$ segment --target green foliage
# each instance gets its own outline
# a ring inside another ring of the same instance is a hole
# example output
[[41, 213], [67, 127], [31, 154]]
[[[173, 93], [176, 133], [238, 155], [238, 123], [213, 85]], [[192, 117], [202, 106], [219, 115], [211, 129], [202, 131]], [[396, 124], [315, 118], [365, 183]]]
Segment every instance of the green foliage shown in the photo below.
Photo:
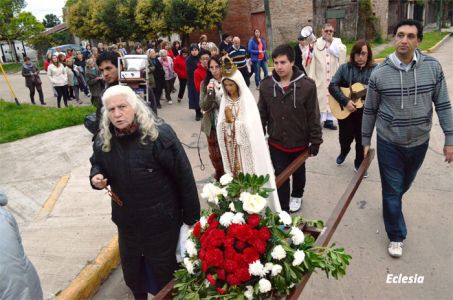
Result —
[[197, 29], [203, 30], [213, 28], [225, 18], [228, 0], [120, 0], [99, 0], [95, 1], [83, 0], [72, 0], [65, 3], [68, 11], [67, 22], [71, 31], [81, 38], [92, 39], [99, 39], [110, 41], [135, 39], [140, 40], [145, 38], [152, 39], [172, 33], [188, 34]]
[[22, 67], [22, 63], [8, 63], [6, 64], [2, 64], [2, 66], [4, 70], [7, 74], [11, 74], [16, 73], [20, 71], [21, 71]]
[[78, 107], [72, 107], [60, 109], [56, 108], [44, 107], [27, 104], [22, 104], [18, 106], [14, 103], [0, 101], [0, 132], [0, 143], [6, 143], [57, 129], [78, 125], [83, 123], [85, 115], [96, 110], [93, 106]]
[[57, 25], [61, 24], [61, 22], [59, 18], [54, 14], [46, 14], [42, 22], [45, 28], [51, 28]]
[[358, 30], [357, 34], [357, 38], [363, 38], [366, 40], [372, 40], [378, 36], [379, 32], [379, 19], [372, 14], [373, 10], [371, 0], [359, 0], [359, 9], [358, 24], [360, 24], [357, 29]]
[[15, 38], [10, 36], [11, 32], [10, 26], [13, 21], [18, 15], [20, 12], [26, 5], [24, 0], [1, 0], [0, 3], [0, 40], [10, 40]]

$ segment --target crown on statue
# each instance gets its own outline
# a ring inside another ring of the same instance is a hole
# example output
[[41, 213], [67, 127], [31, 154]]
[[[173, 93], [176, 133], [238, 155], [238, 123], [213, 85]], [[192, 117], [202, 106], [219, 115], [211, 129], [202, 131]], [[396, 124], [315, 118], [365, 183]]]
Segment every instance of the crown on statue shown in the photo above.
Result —
[[220, 60], [222, 77], [223, 76], [230, 76], [237, 70], [237, 66], [236, 66], [231, 58], [227, 54], [223, 56], [222, 56]]

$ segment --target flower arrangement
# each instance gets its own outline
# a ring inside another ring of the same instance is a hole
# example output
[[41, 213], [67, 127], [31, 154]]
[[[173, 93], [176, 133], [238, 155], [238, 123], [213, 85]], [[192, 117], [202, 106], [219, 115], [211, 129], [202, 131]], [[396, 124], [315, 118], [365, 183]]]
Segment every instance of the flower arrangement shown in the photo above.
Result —
[[262, 186], [269, 180], [269, 176], [259, 176], [241, 173], [236, 180], [226, 173], [218, 182], [210, 183], [204, 186], [201, 196], [207, 199], [210, 209], [203, 212], [203, 216], [194, 226], [186, 242], [186, 255], [183, 261], [183, 267], [175, 272], [175, 299], [209, 299], [213, 298], [232, 299], [263, 299], [288, 295], [293, 287], [299, 283], [305, 273], [319, 269], [337, 279], [344, 274], [351, 257], [340, 248], [326, 247], [314, 247], [315, 238], [300, 231], [301, 224], [323, 228], [323, 222], [318, 220], [312, 221], [304, 220], [301, 216], [292, 217], [286, 212], [275, 213], [266, 207], [266, 198], [271, 190]]

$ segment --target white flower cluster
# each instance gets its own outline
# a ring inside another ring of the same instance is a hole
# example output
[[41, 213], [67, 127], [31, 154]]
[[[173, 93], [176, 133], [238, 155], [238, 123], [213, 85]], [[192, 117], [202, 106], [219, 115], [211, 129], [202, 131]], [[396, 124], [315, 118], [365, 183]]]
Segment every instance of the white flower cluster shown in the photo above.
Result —
[[225, 197], [227, 196], [227, 192], [225, 188], [221, 188], [211, 183], [207, 183], [203, 188], [201, 195], [202, 198], [207, 199], [208, 202], [215, 203], [217, 206], [219, 201], [219, 196], [223, 195]]
[[260, 260], [256, 260], [255, 262], [249, 264], [249, 272], [252, 276], [256, 276], [263, 277], [266, 275], [266, 270], [262, 263], [261, 264]]
[[290, 234], [292, 241], [294, 245], [299, 245], [303, 243], [304, 241], [304, 236], [303, 232], [300, 229], [296, 227], [292, 227]]
[[194, 257], [198, 254], [195, 243], [190, 239], [187, 239], [185, 243], [185, 248], [187, 253], [189, 257]]
[[238, 213], [226, 212], [220, 217], [219, 222], [220, 224], [225, 227], [229, 227], [232, 224], [245, 224], [245, 221], [243, 213]]
[[285, 211], [281, 211], [279, 214], [280, 222], [283, 224], [288, 226], [292, 224], [292, 219], [290, 215]]
[[301, 264], [304, 260], [305, 258], [305, 254], [303, 250], [296, 250], [296, 252], [294, 254], [294, 259], [292, 263], [293, 266], [297, 266]]
[[184, 265], [186, 268], [188, 272], [188, 273], [193, 275], [194, 273], [194, 271], [195, 263], [192, 262], [190, 258], [186, 257], [185, 257], [183, 261]]
[[276, 245], [278, 246], [274, 247], [271, 253], [272, 258], [277, 260], [281, 260], [285, 258], [286, 256], [286, 252], [282, 246], [280, 245]]
[[272, 277], [277, 275], [281, 273], [282, 269], [282, 266], [278, 264], [274, 264], [270, 262], [267, 262], [265, 266], [266, 273], [268, 273], [270, 272]]
[[257, 214], [261, 212], [266, 206], [267, 202], [266, 199], [256, 194], [251, 194], [247, 192], [241, 192], [239, 200], [243, 202], [243, 208], [247, 213], [252, 214]]
[[220, 183], [222, 186], [226, 186], [227, 185], [233, 181], [233, 178], [231, 174], [227, 173], [223, 175], [220, 179]]

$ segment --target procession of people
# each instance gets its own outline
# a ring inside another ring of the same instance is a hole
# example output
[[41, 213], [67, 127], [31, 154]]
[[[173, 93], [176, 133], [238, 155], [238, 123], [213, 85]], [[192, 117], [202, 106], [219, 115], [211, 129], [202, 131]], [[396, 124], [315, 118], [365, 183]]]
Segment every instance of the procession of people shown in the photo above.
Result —
[[[416, 20], [403, 20], [395, 27], [393, 41], [396, 50], [379, 65], [375, 65], [369, 41], [359, 40], [354, 43], [347, 59], [346, 47], [339, 37], [335, 37], [335, 26], [329, 23], [322, 25], [320, 37], [301, 32], [296, 46], [281, 44], [268, 51], [266, 40], [259, 29], [254, 29], [246, 46], [241, 45], [240, 37], [224, 32], [218, 47], [203, 34], [197, 43], [185, 45], [178, 41], [134, 45], [134, 53], [148, 55], [149, 104], [129, 87], [121, 84], [118, 77], [118, 58], [127, 53], [123, 45], [110, 45], [107, 51], [101, 43], [96, 47], [87, 47], [87, 53], [64, 54], [56, 52], [49, 57], [47, 73], [57, 96], [58, 106], [67, 105], [72, 95], [80, 103], [80, 90], [91, 97], [92, 104], [96, 106], [96, 128], [91, 159], [90, 184], [93, 189], [108, 190], [112, 198], [112, 220], [118, 228], [120, 257], [125, 281], [136, 299], [146, 299], [148, 293], [156, 294], [169, 282], [178, 266], [175, 254], [181, 232], [194, 225], [200, 218], [200, 202], [191, 164], [173, 127], [157, 116], [159, 110], [181, 103], [187, 86], [188, 109], [195, 111], [195, 119], [206, 138], [211, 162], [214, 170], [213, 180], [219, 180], [225, 173], [237, 178], [241, 172], [270, 176], [266, 187], [273, 189], [267, 200], [268, 207], [277, 212], [298, 213], [303, 207], [306, 179], [306, 162], [295, 170], [289, 179], [277, 188], [275, 178], [300, 156], [307, 152], [312, 157], [317, 155], [323, 142], [323, 129], [338, 130], [339, 145], [335, 163], [343, 166], [354, 142], [355, 155], [351, 175], [357, 172], [369, 151], [375, 126], [377, 134], [377, 155], [382, 187], [383, 220], [388, 238], [388, 255], [397, 258], [403, 256], [403, 242], [408, 236], [402, 208], [403, 195], [410, 189], [427, 151], [434, 109], [437, 114], [445, 137], [444, 156], [446, 162], [453, 163], [453, 114], [442, 67], [437, 60], [416, 49], [423, 38], [423, 26]], [[36, 88], [41, 104], [45, 105], [40, 78], [35, 66], [26, 58], [22, 69], [33, 105]], [[252, 75], [259, 97], [255, 97], [250, 87]], [[174, 104], [175, 81], [179, 82], [179, 93]], [[269, 56], [274, 68], [268, 71]], [[166, 101], [164, 108], [161, 102], [163, 95]]]

